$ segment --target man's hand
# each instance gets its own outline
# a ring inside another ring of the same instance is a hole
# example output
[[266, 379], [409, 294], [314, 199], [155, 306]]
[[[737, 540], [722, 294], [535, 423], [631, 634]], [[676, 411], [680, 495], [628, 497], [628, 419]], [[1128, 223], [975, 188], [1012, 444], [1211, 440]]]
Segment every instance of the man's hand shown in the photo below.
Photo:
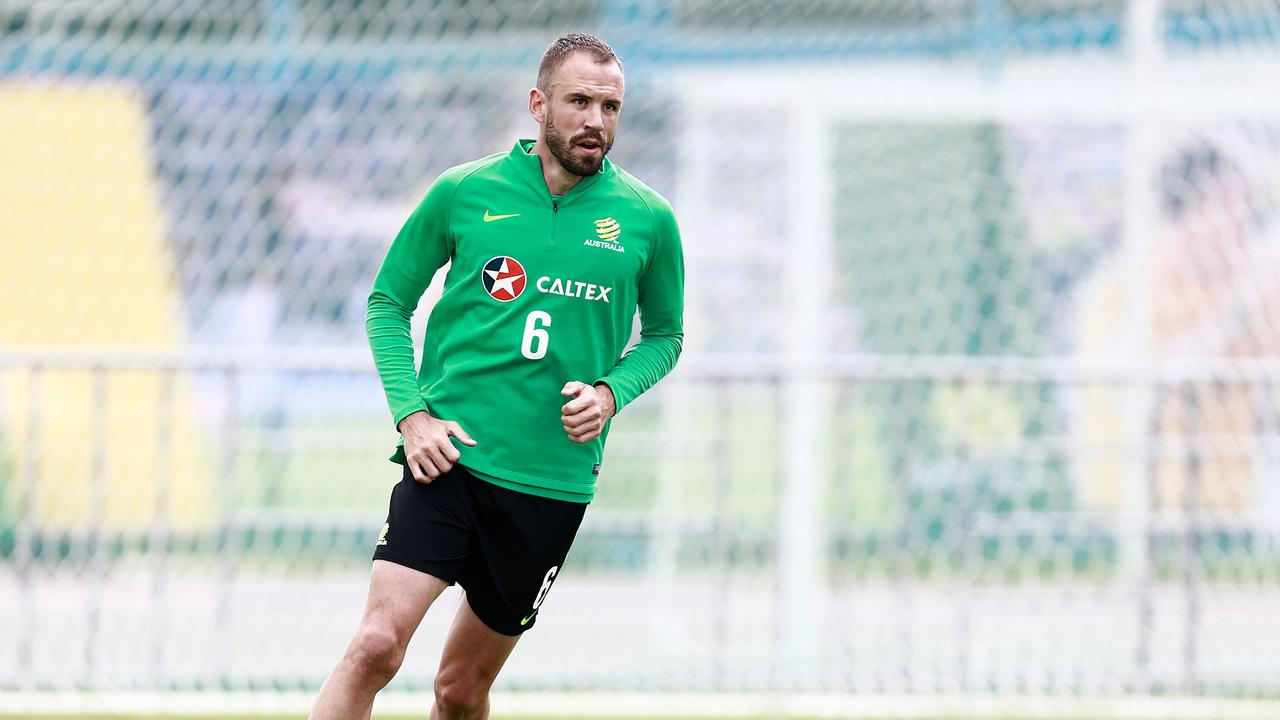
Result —
[[612, 391], [607, 384], [601, 383], [594, 386], [576, 381], [570, 381], [562, 388], [561, 395], [574, 398], [562, 406], [562, 424], [570, 439], [579, 443], [585, 443], [599, 436], [603, 430], [606, 422], [616, 413], [616, 404]]
[[407, 416], [400, 421], [398, 428], [404, 439], [404, 450], [407, 466], [416, 481], [427, 484], [450, 470], [461, 454], [448, 438], [455, 437], [468, 447], [478, 444], [456, 422], [437, 419], [422, 410]]

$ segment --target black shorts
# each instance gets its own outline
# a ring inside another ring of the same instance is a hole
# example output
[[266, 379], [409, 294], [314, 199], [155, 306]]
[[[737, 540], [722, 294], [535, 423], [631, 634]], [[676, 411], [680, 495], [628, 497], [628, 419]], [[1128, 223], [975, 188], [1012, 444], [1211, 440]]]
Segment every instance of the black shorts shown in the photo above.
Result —
[[372, 558], [393, 562], [463, 586], [470, 608], [490, 628], [504, 635], [518, 635], [533, 626], [538, 611], [561, 568], [583, 518], [587, 504], [551, 499], [510, 490], [478, 478], [457, 464], [452, 470], [426, 485], [415, 481], [407, 468], [392, 491], [387, 520]]

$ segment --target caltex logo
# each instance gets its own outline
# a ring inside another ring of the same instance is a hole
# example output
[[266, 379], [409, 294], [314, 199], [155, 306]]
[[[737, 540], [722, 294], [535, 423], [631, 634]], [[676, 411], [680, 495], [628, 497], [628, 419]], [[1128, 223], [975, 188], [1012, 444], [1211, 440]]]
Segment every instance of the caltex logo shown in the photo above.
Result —
[[482, 282], [487, 293], [493, 298], [502, 302], [508, 302], [517, 298], [524, 290], [526, 283], [526, 274], [522, 265], [513, 258], [506, 256], [497, 256], [486, 263], [482, 272]]

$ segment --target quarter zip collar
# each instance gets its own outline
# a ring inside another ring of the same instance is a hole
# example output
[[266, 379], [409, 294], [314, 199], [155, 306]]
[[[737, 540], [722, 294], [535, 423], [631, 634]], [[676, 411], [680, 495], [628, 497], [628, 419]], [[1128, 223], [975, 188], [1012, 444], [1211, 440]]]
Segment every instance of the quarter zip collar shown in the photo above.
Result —
[[[518, 139], [507, 157], [520, 169], [520, 173], [532, 186], [547, 203], [551, 205], [551, 194], [542, 173], [541, 159], [530, 151], [536, 142], [535, 139]], [[584, 177], [559, 199], [558, 205], [563, 206], [591, 189], [601, 178], [614, 174], [615, 170], [611, 161], [605, 157], [599, 170], [593, 175]]]

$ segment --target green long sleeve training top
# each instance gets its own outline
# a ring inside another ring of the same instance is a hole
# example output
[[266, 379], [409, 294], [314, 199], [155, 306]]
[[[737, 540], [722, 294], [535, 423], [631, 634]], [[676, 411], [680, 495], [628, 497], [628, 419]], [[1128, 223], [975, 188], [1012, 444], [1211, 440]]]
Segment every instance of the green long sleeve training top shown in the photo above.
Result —
[[[594, 494], [608, 428], [596, 439], [579, 445], [568, 438], [561, 424], [562, 388], [570, 380], [608, 383], [619, 411], [673, 368], [681, 351], [684, 271], [679, 229], [668, 201], [607, 159], [596, 174], [584, 178], [562, 198], [550, 195], [531, 140], [520, 140], [509, 153], [500, 153], [448, 170], [439, 177], [393, 241], [377, 275], [368, 302], [366, 327], [375, 361], [395, 423], [421, 409], [441, 419], [457, 421], [478, 443], [471, 448], [454, 441], [462, 455], [459, 463], [479, 477], [510, 489], [563, 500], [588, 503]], [[429, 315], [421, 365], [415, 374], [409, 319], [437, 270], [451, 260], [442, 296]], [[641, 318], [640, 340], [624, 355], [637, 307]], [[391, 459], [403, 464], [403, 440]]]

